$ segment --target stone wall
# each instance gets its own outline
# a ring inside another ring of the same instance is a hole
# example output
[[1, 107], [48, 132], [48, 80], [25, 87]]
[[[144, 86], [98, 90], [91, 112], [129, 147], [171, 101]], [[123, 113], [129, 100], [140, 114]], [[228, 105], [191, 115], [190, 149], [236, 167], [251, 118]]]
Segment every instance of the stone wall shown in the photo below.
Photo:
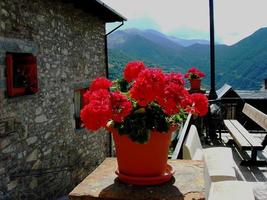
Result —
[[[66, 194], [82, 179], [104, 160], [108, 152], [109, 143], [108, 134], [103, 130], [96, 133], [89, 133], [85, 130], [76, 131], [74, 123], [74, 89], [83, 87], [97, 76], [105, 76], [105, 55], [104, 48], [105, 22], [96, 17], [75, 8], [70, 4], [61, 3], [61, 1], [43, 0], [1, 0], [0, 5], [0, 199], [55, 199], [59, 196]], [[6, 94], [5, 57], [6, 52], [21, 52], [34, 54], [37, 58], [39, 92], [33, 95], [28, 95], [12, 98], [8, 98]]]

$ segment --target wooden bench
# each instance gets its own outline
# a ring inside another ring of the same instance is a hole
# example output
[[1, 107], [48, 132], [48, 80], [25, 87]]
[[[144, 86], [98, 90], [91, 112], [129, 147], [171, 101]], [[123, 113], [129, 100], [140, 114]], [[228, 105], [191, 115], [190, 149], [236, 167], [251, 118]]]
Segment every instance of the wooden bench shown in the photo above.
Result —
[[[224, 120], [224, 123], [229, 132], [233, 138], [233, 139], [237, 145], [241, 150], [251, 150], [251, 159], [242, 161], [241, 164], [247, 166], [256, 165], [258, 166], [267, 165], [267, 161], [265, 160], [257, 160], [257, 152], [263, 150], [266, 146], [265, 142], [263, 142], [258, 138], [255, 137], [251, 134], [236, 120]], [[259, 125], [265, 130], [267, 131], [267, 115], [250, 105], [246, 103], [245, 103], [244, 107], [242, 111], [242, 112]], [[264, 140], [265, 141], [267, 137], [267, 135]]]

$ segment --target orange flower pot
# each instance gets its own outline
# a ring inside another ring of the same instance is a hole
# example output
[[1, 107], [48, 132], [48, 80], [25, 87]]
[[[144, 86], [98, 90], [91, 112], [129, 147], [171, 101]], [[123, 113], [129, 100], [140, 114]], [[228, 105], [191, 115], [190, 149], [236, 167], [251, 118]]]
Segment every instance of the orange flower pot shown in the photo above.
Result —
[[149, 140], [147, 144], [141, 144], [133, 142], [127, 135], [119, 135], [116, 129], [111, 129], [113, 136], [115, 144], [118, 167], [117, 174], [120, 180], [127, 183], [141, 185], [153, 185], [162, 183], [168, 181], [172, 177], [173, 173], [171, 166], [167, 165], [168, 151], [170, 143], [171, 135], [174, 129], [170, 129], [167, 133], [160, 133], [153, 131]]
[[202, 79], [190, 79], [191, 90], [200, 90], [201, 80]]

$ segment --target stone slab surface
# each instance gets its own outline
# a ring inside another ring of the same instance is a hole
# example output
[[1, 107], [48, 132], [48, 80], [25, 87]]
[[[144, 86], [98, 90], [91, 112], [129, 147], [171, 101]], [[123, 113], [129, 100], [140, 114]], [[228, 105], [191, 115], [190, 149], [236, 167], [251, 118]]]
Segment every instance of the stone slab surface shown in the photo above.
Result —
[[169, 182], [155, 186], [136, 186], [122, 183], [118, 179], [115, 173], [117, 166], [116, 158], [107, 158], [96, 170], [89, 175], [69, 194], [69, 199], [74, 200], [106, 199], [131, 200], [135, 199], [142, 200], [146, 199], [177, 200], [183, 199], [187, 200], [192, 199], [199, 200], [204, 199], [204, 190], [203, 167], [203, 161], [181, 160], [169, 160], [168, 163], [174, 168], [175, 172], [174, 176]]
[[211, 186], [209, 198], [209, 200], [240, 200], [238, 199], [247, 200], [252, 200], [256, 199], [254, 197], [253, 190], [251, 186], [248, 182], [242, 181], [222, 181], [220, 182], [213, 182]]

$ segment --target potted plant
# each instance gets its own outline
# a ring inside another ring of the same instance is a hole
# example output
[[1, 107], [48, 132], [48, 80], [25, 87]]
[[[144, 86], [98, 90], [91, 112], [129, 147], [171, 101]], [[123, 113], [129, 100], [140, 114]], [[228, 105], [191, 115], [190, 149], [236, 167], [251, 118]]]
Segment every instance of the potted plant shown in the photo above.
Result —
[[190, 89], [193, 90], [198, 90], [199, 92], [201, 83], [201, 78], [205, 77], [205, 74], [198, 69], [194, 67], [193, 67], [189, 69], [185, 75], [185, 79], [186, 77], [190, 82], [190, 87], [191, 85]]
[[167, 163], [168, 150], [172, 133], [185, 115], [189, 112], [202, 116], [206, 114], [208, 110], [208, 101], [205, 95], [197, 93], [190, 95], [185, 88], [185, 82], [181, 73], [163, 73], [161, 69], [146, 67], [144, 63], [139, 61], [132, 61], [125, 66], [123, 79], [112, 81], [105, 78], [96, 78], [91, 84], [88, 91], [83, 95], [85, 105], [81, 111], [81, 118], [86, 128], [93, 131], [103, 127], [108, 129], [112, 134], [114, 139], [118, 166], [117, 174], [120, 180], [129, 183], [142, 185], [151, 184], [158, 184], [169, 180], [173, 173], [172, 168]]

